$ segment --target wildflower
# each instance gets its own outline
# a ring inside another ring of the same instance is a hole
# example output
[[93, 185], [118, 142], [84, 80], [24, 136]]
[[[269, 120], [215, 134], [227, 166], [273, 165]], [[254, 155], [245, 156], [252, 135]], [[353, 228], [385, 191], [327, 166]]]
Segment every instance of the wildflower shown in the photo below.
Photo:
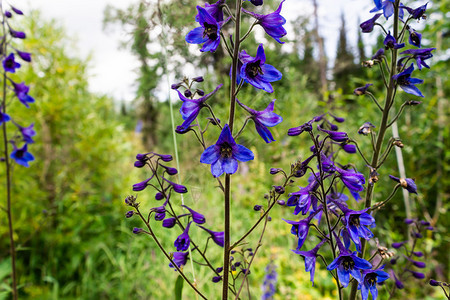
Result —
[[128, 218], [131, 218], [134, 214], [136, 212], [132, 211], [127, 211], [125, 215], [127, 219]]
[[348, 140], [348, 136], [347, 133], [343, 132], [332, 131], [323, 129], [320, 125], [317, 127], [319, 131], [321, 131], [327, 133], [331, 140], [335, 141], [336, 142], [344, 142]]
[[343, 150], [348, 153], [352, 154], [357, 152], [357, 150], [356, 146], [352, 144], [342, 143], [340, 145]]
[[296, 236], [298, 237], [298, 245], [296, 249], [300, 250], [308, 234], [311, 220], [315, 217], [316, 214], [322, 210], [322, 206], [319, 206], [319, 207], [316, 211], [312, 213], [305, 219], [298, 221], [287, 220], [283, 219], [286, 222], [291, 225], [292, 225], [291, 229], [291, 233]]
[[174, 227], [176, 223], [176, 219], [174, 218], [166, 218], [168, 219], [164, 219], [162, 223], [162, 226], [166, 228], [170, 228]]
[[307, 214], [312, 203], [314, 210], [318, 209], [317, 208], [317, 204], [318, 200], [312, 193], [319, 187], [318, 183], [314, 180], [305, 187], [296, 192], [290, 194], [290, 197], [287, 202], [287, 206], [295, 206], [294, 214], [297, 215], [300, 211], [303, 215]]
[[170, 175], [176, 175], [178, 172], [176, 168], [168, 167], [162, 164], [159, 164], [160, 166], [164, 168], [166, 173]]
[[310, 272], [310, 282], [311, 280], [313, 287], [314, 285], [314, 281], [315, 267], [317, 255], [317, 253], [320, 248], [326, 241], [326, 239], [323, 239], [320, 243], [315, 246], [312, 250], [307, 251], [291, 250], [292, 251], [297, 254], [303, 257], [304, 258], [305, 266], [305, 270], [306, 272]]
[[423, 279], [425, 278], [425, 274], [420, 272], [413, 271], [408, 269], [405, 270], [408, 271], [414, 276], [412, 277], [414, 277], [418, 279]]
[[[383, 10], [383, 13], [386, 19], [387, 19], [394, 14], [394, 6], [395, 0], [385, 0], [381, 2], [381, 1], [382, 0], [376, 0], [376, 7], [370, 11], [371, 13], [376, 12], [380, 10]], [[399, 13], [399, 18], [402, 19], [403, 19], [404, 13], [402, 8], [400, 8]], [[382, 3], [379, 5], [378, 5], [380, 2]]]
[[220, 276], [215, 276], [212, 278], [212, 282], [217, 283], [221, 281], [222, 279], [222, 277]]
[[9, 115], [0, 111], [0, 124], [2, 124], [4, 122], [10, 121], [11, 119]]
[[180, 99], [183, 103], [180, 109], [180, 112], [184, 121], [181, 126], [183, 128], [188, 128], [191, 123], [196, 119], [201, 109], [205, 106], [205, 102], [221, 88], [223, 84], [218, 85], [212, 92], [200, 98], [196, 99], [189, 99], [184, 96], [181, 92], [177, 90]]
[[211, 164], [211, 172], [214, 177], [218, 177], [224, 173], [233, 174], [238, 170], [238, 160], [244, 162], [255, 159], [252, 152], [244, 146], [237, 144], [231, 134], [228, 124], [226, 124], [223, 128], [216, 144], [208, 147], [202, 154], [200, 160], [201, 163]]
[[[180, 268], [184, 266], [187, 263], [188, 255], [189, 252], [173, 252], [172, 255], [172, 261]], [[169, 265], [170, 268], [174, 268], [174, 266], [171, 262]]]
[[224, 247], [224, 232], [216, 232], [208, 229], [200, 225], [196, 225], [199, 227], [208, 232], [215, 243], [221, 247]]
[[177, 193], [186, 193], [188, 191], [186, 187], [182, 185], [174, 183], [175, 182], [170, 181], [163, 177], [161, 178], [164, 180], [172, 186], [174, 191]]
[[413, 19], [420, 20], [421, 18], [425, 19], [427, 17], [423, 14], [426, 12], [426, 8], [428, 3], [425, 4], [415, 9], [401, 5], [400, 4], [400, 8], [403, 8], [407, 10], [410, 15]]
[[384, 271], [383, 270], [384, 267], [383, 267], [373, 270], [363, 270], [362, 273], [362, 282], [358, 285], [358, 289], [361, 289], [362, 299], [364, 300], [368, 299], [369, 291], [371, 292], [373, 300], [376, 300], [378, 293], [377, 287], [377, 283], [381, 283], [389, 278], [389, 274]]
[[394, 279], [396, 287], [399, 289], [403, 289], [404, 287], [404, 283], [403, 285], [402, 281], [400, 281], [392, 270], [390, 270], [390, 273]]
[[417, 194], [417, 187], [415, 183], [414, 179], [408, 178], [400, 178], [390, 175], [389, 176], [390, 178], [395, 181], [401, 184], [402, 187], [408, 190], [408, 192]]
[[[222, 22], [223, 20], [223, 15], [222, 6], [225, 2], [225, 0], [218, 0], [217, 2], [213, 4], [205, 3], [205, 7], [204, 9], [218, 22]], [[200, 18], [200, 11], [197, 15], [196, 14], [195, 21], [199, 22]], [[196, 79], [200, 78], [204, 79], [201, 77], [197, 77], [192, 79], [197, 82], [203, 82], [201, 81], [197, 81]]]
[[369, 84], [367, 84], [363, 87], [359, 87], [355, 89], [353, 93], [358, 96], [360, 96], [366, 94], [367, 91], [369, 87], [373, 85], [374, 84], [367, 83]]
[[277, 277], [276, 266], [271, 262], [266, 266], [265, 271], [266, 273], [263, 284], [261, 287], [262, 291], [263, 291], [262, 300], [268, 300], [273, 299], [276, 289], [275, 290], [275, 285], [277, 281]]
[[263, 138], [266, 143], [271, 143], [269, 142], [275, 141], [271, 133], [267, 127], [272, 127], [277, 125], [283, 121], [282, 117], [275, 113], [273, 113], [274, 108], [274, 104], [276, 99], [274, 99], [267, 107], [267, 108], [262, 111], [257, 111], [250, 108], [243, 104], [238, 100], [237, 101], [241, 107], [251, 114], [250, 118], [254, 121], [256, 129], [259, 135]]
[[180, 205], [183, 207], [189, 210], [190, 213], [192, 217], [193, 221], [194, 222], [198, 224], [203, 224], [205, 223], [205, 219], [204, 215], [201, 214], [197, 212], [185, 205]]
[[336, 167], [336, 170], [340, 175], [341, 180], [350, 191], [359, 192], [364, 190], [365, 179], [363, 174], [359, 173], [355, 171], [344, 170]]
[[149, 184], [147, 183], [153, 178], [154, 174], [151, 177], [141, 182], [137, 183], [133, 185], [133, 191], [140, 191], [144, 190]]
[[28, 162], [34, 160], [34, 156], [30, 153], [28, 152], [27, 148], [28, 144], [25, 143], [23, 147], [21, 148], [17, 148], [15, 144], [13, 144], [14, 148], [10, 155], [11, 158], [17, 163], [23, 166], [28, 167], [30, 167], [29, 166]]
[[339, 256], [334, 259], [332, 263], [327, 266], [328, 272], [337, 268], [337, 272], [339, 280], [344, 287], [348, 286], [350, 278], [350, 273], [360, 284], [362, 281], [360, 270], [372, 269], [371, 263], [357, 256], [357, 252], [351, 252], [345, 248], [339, 238], [334, 234], [340, 251]]
[[418, 33], [417, 31], [412, 28], [408, 26], [407, 28], [409, 32], [409, 42], [410, 44], [419, 48], [421, 47], [421, 42], [422, 34]]
[[392, 243], [392, 247], [396, 249], [398, 249], [403, 246], [403, 245], [407, 243], [407, 241], [402, 241], [404, 242], [396, 242]]
[[423, 80], [415, 78], [411, 78], [410, 76], [414, 69], [413, 63], [411, 63], [411, 66], [400, 73], [392, 77], [403, 90], [407, 93], [415, 95], [420, 97], [424, 97], [420, 90], [414, 85], [423, 83]]
[[224, 22], [218, 22], [210, 15], [206, 9], [199, 6], [197, 6], [198, 14], [198, 21], [201, 26], [194, 29], [187, 34], [185, 39], [187, 43], [196, 44], [204, 44], [200, 51], [205, 52], [209, 51], [211, 52], [215, 52], [220, 43], [220, 31], [221, 27]]
[[12, 6], [10, 6], [13, 11], [17, 14], [19, 15], [23, 15], [23, 12], [20, 10]]
[[12, 82], [14, 89], [14, 91], [18, 99], [28, 108], [30, 108], [29, 107], [28, 103], [32, 103], [35, 102], [34, 98], [28, 95], [29, 89], [29, 87], [24, 84], [26, 83], [23, 82], [19, 84]]
[[21, 59], [27, 62], [31, 62], [31, 54], [27, 52], [23, 52], [16, 49], [16, 53], [18, 54]]
[[312, 131], [312, 124], [313, 120], [311, 120], [299, 126], [294, 128], [290, 128], [288, 131], [288, 135], [291, 136], [295, 136], [299, 135], [305, 131], [309, 132]]
[[17, 62], [16, 63], [14, 53], [10, 53], [3, 61], [3, 67], [6, 72], [15, 73], [15, 70], [19, 68], [20, 68], [21, 65]]
[[9, 29], [10, 33], [13, 38], [25, 39], [26, 38], [26, 34], [25, 33], [20, 31], [16, 31], [10, 28]]
[[192, 222], [189, 222], [182, 234], [180, 234], [177, 238], [174, 243], [175, 248], [176, 246], [177, 251], [183, 251], [187, 250], [190, 244], [190, 238], [188, 233], [189, 231], [190, 226]]
[[396, 40], [390, 33], [390, 31], [389, 30], [388, 34], [383, 42], [387, 50], [388, 49], [397, 49], [402, 48], [406, 45], [404, 43], [398, 44]]
[[18, 126], [19, 131], [20, 131], [24, 141], [28, 144], [33, 143], [34, 143], [34, 140], [31, 138], [36, 135], [36, 133], [34, 129], [33, 130], [34, 124], [33, 122], [30, 126], [26, 127]]
[[134, 234], [139, 234], [145, 231], [141, 228], [134, 227], [132, 231]]
[[286, 22], [285, 18], [282, 16], [280, 14], [284, 0], [280, 4], [276, 11], [267, 15], [263, 15], [255, 13], [242, 9], [243, 12], [254, 17], [257, 21], [258, 19], [257, 24], [261, 25], [267, 34], [276, 40], [279, 44], [284, 44], [284, 42], [280, 41], [280, 38], [288, 34], [283, 26]]
[[[434, 56], [430, 53], [437, 48], [425, 48], [421, 49], [412, 49], [406, 50], [400, 53], [401, 54], [407, 54], [411, 55], [411, 58], [415, 59], [418, 69], [421, 70], [423, 66], [427, 68], [431, 68], [423, 61], [430, 58]], [[408, 56], [407, 56], [400, 59], [401, 61], [408, 58]]]
[[269, 93], [273, 93], [273, 86], [269, 83], [282, 79], [282, 74], [276, 69], [271, 65], [265, 63], [266, 59], [264, 51], [263, 44], [260, 44], [258, 48], [256, 57], [254, 58], [248, 55], [244, 60], [242, 67], [240, 69], [240, 76], [244, 81], [249, 83], [255, 87], [263, 90]]
[[382, 14], [380, 12], [379, 14], [375, 14], [371, 19], [367, 20], [360, 24], [360, 28], [361, 28], [363, 33], [367, 33], [372, 32], [375, 25], [375, 23], [377, 20]]
[[362, 134], [366, 136], [367, 135], [371, 133], [371, 128], [375, 128], [375, 127], [371, 122], [367, 122], [365, 123], [359, 128], [358, 133], [358, 134]]

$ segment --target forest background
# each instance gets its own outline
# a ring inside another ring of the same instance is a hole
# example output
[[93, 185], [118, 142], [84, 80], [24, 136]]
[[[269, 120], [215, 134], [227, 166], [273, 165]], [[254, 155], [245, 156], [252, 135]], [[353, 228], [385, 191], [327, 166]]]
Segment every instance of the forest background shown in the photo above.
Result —
[[[150, 151], [173, 154], [173, 141], [169, 105], [170, 97], [174, 98], [175, 124], [181, 124], [182, 120], [177, 111], [181, 104], [173, 94], [161, 92], [161, 86], [169, 87], [173, 78], [182, 79], [186, 69], [202, 65], [195, 75], [214, 78], [217, 83], [225, 82], [229, 71], [229, 63], [222, 50], [207, 56], [195, 56], [183, 39], [194, 21], [196, 1], [166, 1], [159, 6], [140, 0], [126, 9], [104, 8], [105, 30], [122, 30], [127, 33], [122, 46], [136, 58], [137, 83], [130, 89], [135, 91], [135, 99], [131, 102], [93, 92], [89, 87], [89, 60], [76, 55], [77, 44], [57, 21], [45, 19], [39, 11], [28, 11], [21, 28], [28, 33], [23, 48], [33, 54], [33, 64], [21, 69], [23, 81], [31, 84], [36, 104], [26, 113], [35, 115], [36, 143], [33, 147], [36, 161], [28, 168], [15, 167], [13, 212], [21, 299], [122, 299], [126, 298], [171, 299], [176, 275], [149, 238], [132, 235], [131, 230], [138, 222], [124, 218], [126, 210], [123, 200], [143, 175], [133, 169], [134, 154]], [[325, 111], [330, 111], [347, 120], [341, 127], [365, 147], [369, 146], [367, 139], [357, 136], [358, 127], [375, 116], [372, 105], [353, 95], [354, 88], [364, 85], [362, 78], [379, 82], [374, 71], [360, 66], [383, 44], [381, 40], [367, 42], [360, 33], [358, 24], [349, 24], [343, 11], [340, 24], [336, 24], [335, 33], [338, 37], [335, 61], [327, 63], [326, 51], [320, 51], [325, 38], [317, 15], [302, 15], [291, 22], [294, 35], [282, 48], [271, 40], [265, 40], [266, 56], [277, 57], [277, 67], [285, 76], [276, 86], [273, 98], [277, 100], [277, 111], [285, 120], [273, 131], [276, 142], [262, 146], [256, 133], [245, 133], [242, 138], [255, 154], [255, 161], [246, 165], [237, 176], [243, 184], [233, 205], [234, 228], [248, 227], [249, 219], [259, 217], [253, 208], [273, 184], [269, 169], [282, 162], [292, 162], [309, 154], [306, 140], [286, 138], [287, 129], [296, 126]], [[429, 17], [422, 30], [430, 40], [423, 41], [424, 47], [436, 45], [436, 54], [430, 63], [434, 68], [422, 70], [421, 76], [427, 83], [422, 90], [425, 96], [422, 104], [407, 110], [398, 121], [400, 137], [405, 145], [402, 151], [405, 173], [416, 178], [419, 194], [406, 199], [399, 192], [389, 213], [378, 213], [375, 232], [384, 246], [406, 238], [408, 231], [402, 220], [410, 216], [430, 221], [435, 230], [423, 239], [423, 249], [426, 253], [427, 277], [448, 281], [449, 252], [448, 217], [449, 176], [448, 73], [450, 54], [448, 48], [449, 35], [448, 0], [430, 3]], [[257, 258], [250, 279], [251, 291], [258, 297], [268, 262], [277, 265], [278, 278], [275, 299], [334, 299], [334, 285], [324, 269], [316, 269], [316, 283], [313, 289], [301, 261], [285, 246], [292, 243], [288, 226], [280, 220], [290, 214], [281, 206], [273, 212], [261, 253]], [[177, 140], [180, 157], [182, 182], [191, 189], [185, 202], [207, 207], [206, 218], [222, 218], [220, 194], [207, 182], [208, 167], [191, 163], [199, 159], [200, 151], [193, 140], [180, 135]], [[6, 218], [0, 218], [0, 298], [8, 299], [10, 271], [9, 249]], [[398, 299], [443, 299], [441, 293], [425, 284], [419, 285], [411, 279], [406, 288], [397, 294]], [[263, 108], [263, 100], [250, 88], [245, 89], [243, 101], [251, 99], [255, 107]], [[385, 174], [398, 174], [399, 163], [394, 154], [385, 166]], [[217, 288], [208, 276], [200, 271], [196, 276], [207, 288], [207, 295]], [[139, 200], [149, 209], [154, 195], [150, 193]], [[351, 45], [347, 36], [352, 31], [357, 32], [358, 42]], [[165, 231], [167, 246], [177, 233]], [[386, 198], [388, 191], [378, 189], [376, 199]], [[214, 100], [220, 102], [225, 100], [225, 87]], [[388, 184], [387, 175], [380, 178], [380, 186]], [[205, 84], [202, 89], [209, 92], [214, 87]], [[404, 92], [399, 98], [409, 100]], [[161, 25], [162, 16], [168, 25]], [[2, 184], [0, 194], [5, 195]]]

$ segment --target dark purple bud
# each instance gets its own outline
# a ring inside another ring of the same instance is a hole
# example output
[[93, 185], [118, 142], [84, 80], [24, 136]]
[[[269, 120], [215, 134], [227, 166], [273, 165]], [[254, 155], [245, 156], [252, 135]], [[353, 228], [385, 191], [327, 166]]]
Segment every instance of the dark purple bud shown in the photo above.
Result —
[[414, 106], [418, 105], [422, 103], [421, 101], [417, 101], [411, 100], [406, 102], [405, 103], [405, 104], [410, 106]]
[[137, 183], [133, 185], [133, 191], [141, 191], [145, 189], [148, 185], [148, 182], [152, 179], [154, 175], [151, 176], [151, 177], [141, 182]]
[[375, 25], [375, 23], [377, 20], [382, 14], [380, 14], [382, 13], [374, 15], [375, 16], [368, 20], [367, 20], [360, 24], [360, 28], [361, 28], [363, 33], [367, 33], [372, 32]]
[[425, 228], [428, 230], [431, 231], [435, 230], [434, 229], [434, 227], [433, 226], [429, 226]]
[[165, 211], [160, 213], [158, 211], [155, 215], [155, 220], [158, 221], [164, 220], [165, 216], [166, 216], [166, 212]]
[[132, 231], [134, 234], [138, 234], [143, 232], [143, 229], [141, 228], [134, 227]]
[[278, 204], [281, 206], [284, 206], [286, 204], [284, 200], [278, 200], [277, 203]]
[[396, 249], [400, 248], [402, 246], [407, 242], [405, 241], [403, 242], [398, 242], [392, 243], [392, 247]]
[[31, 62], [31, 54], [27, 52], [23, 52], [18, 50], [16, 50], [16, 52], [22, 60], [26, 61], [27, 62]]
[[261, 205], [255, 205], [253, 209], [255, 210], [253, 211], [259, 211], [263, 208], [262, 207]]
[[173, 157], [171, 155], [167, 155], [155, 153], [153, 154], [156, 155], [160, 157], [160, 159], [164, 161], [165, 162], [169, 162], [173, 160]]
[[[246, 269], [243, 268], [242, 271], [244, 273], [250, 274], [252, 272], [250, 270]], [[252, 255], [248, 254], [250, 255], [248, 256], [253, 256], [253, 253], [250, 254]]]
[[330, 122], [328, 122], [329, 125], [331, 130], [333, 131], [337, 131], [338, 130], [338, 126]]
[[230, 268], [232, 271], [236, 271], [236, 267], [233, 265], [232, 264]]
[[336, 142], [344, 142], [348, 140], [348, 136], [346, 132], [341, 132], [325, 130], [326, 129], [321, 128], [321, 126], [317, 126], [318, 130], [324, 132], [328, 134], [328, 135], [331, 139], [332, 140]]
[[20, 31], [16, 31], [10, 28], [10, 33], [13, 38], [25, 39], [26, 38], [26, 34], [25, 33]]
[[285, 188], [282, 186], [273, 186], [276, 193], [280, 194], [284, 194], [285, 192]]
[[412, 253], [417, 257], [423, 257], [424, 253], [423, 255], [423, 252], [417, 251], [413, 252]]
[[395, 284], [398, 289], [403, 289], [404, 287], [404, 285], [399, 279], [395, 278]]
[[223, 267], [218, 267], [217, 269], [216, 267], [216, 272], [219, 273], [221, 273], [223, 271]]
[[[220, 119], [215, 119], [210, 117], [207, 117], [207, 118], [212, 125], [217, 126], [219, 123], [220, 125]], [[215, 121], [217, 120], [217, 122]]]
[[158, 164], [166, 170], [164, 171], [168, 173], [166, 174], [172, 175], [176, 175], [178, 172], [176, 168], [168, 167], [161, 164]]
[[179, 83], [175, 83], [171, 85], [171, 89], [177, 90], [178, 88], [182, 86], [182, 82], [177, 82]]
[[188, 127], [180, 125], [176, 127], [175, 132], [179, 134], [184, 134], [188, 132], [192, 129], [193, 126], [186, 126]]
[[370, 59], [375, 60], [381, 61], [382, 57], [385, 55], [385, 51], [384, 48], [380, 48], [372, 57], [372, 58]]
[[357, 149], [355, 145], [351, 144], [340, 144], [340, 145], [345, 152], [352, 154], [357, 152]]
[[269, 221], [273, 220], [272, 219], [272, 217], [268, 216], [267, 219]]
[[417, 238], [422, 238], [423, 236], [421, 233], [417, 232], [413, 233], [414, 237]]
[[6, 10], [5, 11], [5, 15], [7, 18], [11, 18], [12, 17], [12, 13], [10, 11]]
[[136, 157], [137, 160], [145, 161], [148, 160], [148, 154], [152, 153], [150, 151], [149, 153], [141, 154], [137, 154]]
[[404, 220], [405, 224], [409, 225], [413, 223], [415, 221], [411, 219], [406, 219]]
[[176, 219], [174, 218], [166, 218], [168, 219], [164, 219], [162, 223], [162, 226], [166, 228], [170, 228], [174, 227], [176, 223]]
[[134, 167], [139, 168], [141, 168], [145, 166], [146, 165], [145, 161], [141, 161], [139, 160], [134, 162]]
[[312, 122], [310, 121], [306, 123], [302, 125], [301, 125], [298, 127], [290, 128], [288, 131], [288, 135], [291, 136], [297, 136], [304, 132], [304, 131], [308, 132], [312, 131]]
[[157, 192], [155, 195], [155, 199], [157, 200], [161, 200], [164, 199], [164, 195], [160, 192]]
[[416, 272], [411, 270], [406, 270], [412, 273], [411, 274], [416, 278], [419, 279], [423, 279], [425, 278], [425, 274], [424, 274], [420, 272]]
[[196, 92], [199, 96], [204, 96], [205, 92], [203, 90], [199, 89], [197, 89]]
[[358, 96], [360, 96], [366, 94], [367, 91], [369, 87], [373, 85], [373, 84], [368, 83], [368, 84], [364, 85], [366, 86], [356, 88], [353, 93]]
[[125, 204], [131, 206], [132, 206], [136, 203], [135, 200], [136, 202], [136, 197], [131, 195], [130, 195], [126, 197], [125, 200]]
[[236, 267], [239, 267], [241, 264], [241, 262], [237, 262], [233, 265]]
[[196, 225], [199, 227], [208, 232], [215, 243], [221, 247], [224, 247], [224, 232], [216, 232], [208, 229], [200, 225]]
[[433, 286], [440, 286], [440, 282], [433, 279], [432, 278], [429, 282], [430, 285]]
[[335, 116], [330, 114], [334, 119], [336, 122], [341, 123], [345, 121], [345, 118]]
[[217, 283], [221, 281], [221, 276], [215, 276], [212, 278], [212, 282]]
[[190, 244], [190, 240], [189, 233], [190, 226], [192, 222], [189, 222], [182, 234], [180, 234], [177, 238], [174, 243], [174, 245], [177, 249], [177, 251], [184, 251], [188, 249]]
[[[236, 252], [237, 251], [233, 250], [229, 253], [231, 254], [235, 254]], [[233, 257], [230, 258], [235, 259]]]
[[194, 222], [198, 224], [204, 224], [206, 221], [204, 215], [201, 214], [197, 212], [185, 205], [180, 205], [183, 207], [189, 210], [190, 213], [192, 217], [193, 221]]
[[[188, 255], [189, 252], [175, 252], [170, 254], [174, 255], [172, 259], [175, 264], [180, 268], [186, 264], [187, 263]], [[170, 268], [174, 268], [174, 266], [171, 262], [169, 265]]]
[[187, 88], [184, 92], [184, 96], [187, 98], [188, 98], [192, 96], [192, 92], [188, 89]]
[[15, 13], [19, 15], [23, 15], [23, 12], [20, 10], [12, 6], [11, 7], [11, 8]]
[[417, 194], [417, 187], [415, 183], [414, 179], [408, 178], [398, 178], [392, 175], [389, 175], [390, 178], [395, 181], [399, 183], [404, 189], [408, 190], [409, 193], [413, 193]]
[[134, 215], [134, 211], [130, 211], [126, 212], [125, 216], [127, 217], [125, 218], [130, 218]]
[[423, 262], [417, 261], [413, 261], [413, 265], [419, 268], [425, 268], [426, 266], [427, 265]]
[[282, 169], [278, 168], [271, 168], [270, 170], [270, 174], [273, 175], [274, 175], [282, 171]]
[[421, 219], [420, 224], [424, 226], [429, 226], [430, 224], [428, 221], [422, 220]]
[[199, 76], [192, 79], [192, 80], [196, 82], [203, 82], [204, 80], [205, 79], [201, 76]]
[[394, 265], [397, 263], [397, 259], [393, 258], [395, 259], [391, 259], [390, 262], [393, 266]]
[[186, 187], [182, 185], [178, 184], [175, 183], [170, 181], [163, 177], [162, 176], [163, 180], [164, 180], [170, 184], [173, 188], [176, 193], [186, 193], [188, 191]]

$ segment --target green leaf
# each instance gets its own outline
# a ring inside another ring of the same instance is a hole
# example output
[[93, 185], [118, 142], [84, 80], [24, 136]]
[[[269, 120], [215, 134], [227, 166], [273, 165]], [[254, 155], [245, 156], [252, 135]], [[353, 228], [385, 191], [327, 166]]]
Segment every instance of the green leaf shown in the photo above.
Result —
[[174, 294], [175, 292], [175, 299], [177, 300], [181, 300], [182, 298], [182, 291], [184, 282], [184, 278], [183, 280], [182, 276], [178, 276], [178, 277], [175, 283]]

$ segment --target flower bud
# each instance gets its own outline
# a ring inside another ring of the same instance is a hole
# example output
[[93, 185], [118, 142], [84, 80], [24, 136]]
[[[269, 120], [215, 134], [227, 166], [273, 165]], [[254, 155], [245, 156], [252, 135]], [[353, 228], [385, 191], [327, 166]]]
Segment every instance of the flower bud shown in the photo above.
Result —
[[281, 206], [284, 206], [286, 204], [284, 200], [278, 200], [277, 203], [278, 204]]
[[433, 286], [440, 286], [440, 282], [433, 279], [432, 278], [429, 282], [430, 285]]
[[184, 96], [188, 98], [192, 96], [192, 92], [188, 89], [187, 88], [184, 92]]
[[174, 218], [166, 218], [168, 219], [164, 219], [162, 223], [162, 226], [166, 228], [170, 228], [174, 227], [176, 223], [176, 219]]
[[196, 82], [203, 82], [204, 80], [205, 79], [201, 76], [197, 76], [199, 77], [194, 77], [192, 80]]
[[255, 210], [253, 211], [259, 211], [263, 208], [262, 207], [261, 205], [255, 205], [253, 209]]
[[141, 228], [134, 227], [132, 231], [134, 234], [138, 234], [143, 232], [143, 229]]
[[130, 211], [126, 212], [125, 216], [127, 217], [125, 218], [130, 218], [134, 215], [134, 211]]
[[220, 277], [222, 276], [215, 276], [212, 278], [212, 282], [216, 283], [220, 282], [222, 278]]
[[197, 89], [196, 92], [199, 96], [204, 96], [205, 92], [203, 90], [199, 89]]

